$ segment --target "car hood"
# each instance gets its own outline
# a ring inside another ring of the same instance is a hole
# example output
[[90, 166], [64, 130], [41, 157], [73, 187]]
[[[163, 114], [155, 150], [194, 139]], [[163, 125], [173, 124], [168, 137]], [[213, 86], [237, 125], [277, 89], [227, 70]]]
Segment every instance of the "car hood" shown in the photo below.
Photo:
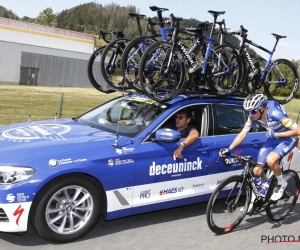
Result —
[[[80, 151], [95, 148], [111, 147], [115, 143], [116, 135], [111, 133], [99, 130], [79, 123], [71, 119], [62, 119], [57, 122], [54, 120], [41, 121], [32, 123], [24, 123], [16, 124], [0, 127], [0, 164], [8, 164], [19, 163], [26, 160], [52, 155], [62, 154], [68, 152]], [[118, 140], [119, 144], [124, 142], [130, 138], [127, 137], [119, 136]]]

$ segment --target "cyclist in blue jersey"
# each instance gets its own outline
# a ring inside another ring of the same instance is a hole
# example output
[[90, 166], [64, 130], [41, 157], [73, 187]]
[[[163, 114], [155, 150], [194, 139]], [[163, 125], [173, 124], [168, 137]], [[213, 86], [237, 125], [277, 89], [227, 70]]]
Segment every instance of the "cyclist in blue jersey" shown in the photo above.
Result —
[[[288, 182], [283, 177], [281, 168], [278, 162], [295, 147], [297, 138], [300, 134], [300, 127], [295, 122], [290, 119], [283, 106], [277, 102], [272, 100], [266, 100], [262, 94], [252, 94], [245, 99], [243, 105], [244, 109], [249, 112], [249, 117], [243, 129], [236, 137], [227, 149], [221, 149], [219, 155], [224, 158], [226, 152], [230, 152], [240, 144], [247, 135], [252, 126], [254, 121], [256, 121], [267, 129], [266, 135], [268, 138], [260, 150], [257, 159], [257, 167], [255, 167], [253, 172], [257, 176], [261, 177], [263, 173], [263, 169], [258, 166], [267, 164], [273, 171], [277, 179], [277, 186], [270, 199], [275, 201], [281, 198]], [[248, 211], [249, 213], [251, 211], [255, 197], [253, 194], [252, 196]]]

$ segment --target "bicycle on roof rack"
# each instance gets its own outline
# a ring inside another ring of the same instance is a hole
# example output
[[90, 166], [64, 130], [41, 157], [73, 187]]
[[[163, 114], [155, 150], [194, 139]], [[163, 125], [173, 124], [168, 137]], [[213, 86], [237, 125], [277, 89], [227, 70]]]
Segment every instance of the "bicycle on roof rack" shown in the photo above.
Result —
[[[179, 28], [179, 24], [182, 19], [174, 17], [172, 13], [170, 17], [173, 29], [172, 40], [168, 42], [163, 41], [155, 43], [148, 48], [143, 55], [140, 62], [139, 73], [140, 83], [145, 94], [156, 101], [163, 102], [170, 100], [180, 93], [185, 84], [186, 75], [185, 62], [187, 62], [189, 67], [188, 73], [190, 82], [196, 85], [201, 92], [201, 87], [207, 84], [212, 93], [224, 97], [233, 93], [240, 86], [241, 70], [241, 60], [236, 50], [230, 45], [221, 45], [214, 48], [212, 39], [213, 29], [212, 29], [209, 37], [203, 35], [204, 30], [208, 30], [209, 22], [199, 23], [196, 28], [187, 28], [183, 30]], [[184, 32], [193, 36], [192, 45], [188, 48], [178, 39], [178, 32]], [[207, 11], [213, 15], [214, 19], [212, 27], [214, 27], [218, 15], [224, 14], [226, 12]], [[197, 59], [198, 53], [204, 59], [201, 64]]]
[[[241, 25], [239, 31], [231, 32], [227, 32], [221, 25], [219, 33], [224, 37], [223, 41], [227, 44], [226, 35], [239, 35], [242, 39], [240, 45], [237, 49], [242, 60], [243, 64], [243, 68], [242, 87], [246, 94], [249, 94], [260, 91], [263, 86], [263, 91], [267, 98], [275, 100], [281, 104], [285, 104], [292, 100], [294, 96], [295, 96], [299, 86], [299, 78], [297, 70], [294, 64], [290, 61], [286, 59], [277, 59], [273, 61], [272, 58], [276, 49], [279, 39], [287, 37], [272, 33], [276, 40], [272, 50], [270, 51], [248, 39], [248, 30]], [[247, 49], [245, 44], [250, 44], [267, 53], [270, 55], [268, 60], [261, 58], [252, 58]]]
[[166, 8], [162, 8], [155, 6], [148, 7], [153, 11], [157, 11], [158, 22], [153, 22], [151, 18], [148, 18], [146, 26], [146, 30], [151, 34], [149, 35], [140, 36], [134, 39], [128, 44], [124, 50], [122, 55], [121, 66], [122, 71], [125, 78], [125, 82], [129, 85], [129, 88], [132, 88], [139, 92], [142, 92], [142, 88], [139, 82], [138, 70], [139, 68], [139, 63], [142, 55], [149, 46], [154, 43], [158, 41], [157, 38], [162, 37], [163, 40], [168, 38], [167, 36], [156, 31], [154, 27], [159, 25], [160, 31], [167, 32], [167, 28], [166, 30], [164, 25], [169, 23], [170, 20], [164, 21], [162, 17], [162, 12], [169, 10]]
[[[101, 92], [107, 93], [111, 93], [117, 91], [112, 88], [108, 86], [104, 83], [100, 67], [100, 61], [102, 54], [107, 44], [96, 49], [92, 54], [89, 59], [87, 70], [88, 72], [88, 77], [90, 81], [94, 88], [95, 88]], [[124, 35], [123, 31], [117, 31], [113, 29], [109, 32], [104, 32], [100, 29], [99, 35], [99, 39], [102, 38], [105, 42], [109, 44], [112, 41], [116, 39], [122, 38], [125, 36]]]
[[[129, 44], [132, 40], [130, 39], [122, 38], [114, 41], [107, 45], [102, 54], [100, 62], [100, 67], [102, 75], [105, 80], [113, 89], [117, 90], [121, 90], [123, 91], [127, 89], [132, 89], [134, 86], [127, 83], [121, 64], [123, 56], [125, 49]], [[142, 32], [140, 23], [140, 19], [146, 16], [141, 14], [135, 13], [129, 13], [129, 16], [136, 19], [137, 24], [140, 38], [142, 36]], [[161, 10], [167, 10], [161, 7], [159, 12], [157, 10], [158, 7], [151, 9], [157, 12], [159, 19], [161, 16]], [[151, 27], [153, 30], [155, 25], [163, 25], [163, 22], [155, 23], [153, 22]]]
[[253, 169], [256, 165], [256, 162], [251, 159], [251, 157], [232, 154], [226, 154], [235, 158], [238, 160], [245, 163], [245, 167], [241, 175], [237, 175], [231, 176], [225, 179], [216, 187], [211, 196], [207, 205], [206, 216], [207, 224], [212, 231], [217, 234], [225, 234], [234, 230], [243, 220], [247, 213], [250, 202], [252, 192], [256, 197], [253, 204], [253, 208], [248, 213], [251, 216], [256, 211], [265, 210], [269, 218], [274, 221], [280, 221], [290, 214], [296, 203], [299, 195], [300, 182], [298, 174], [294, 170], [288, 169], [283, 171], [283, 177], [288, 183], [283, 195], [279, 200], [273, 201], [270, 199], [274, 190], [276, 187], [277, 180], [272, 170], [268, 169], [268, 166], [264, 166], [265, 170], [263, 177], [263, 181], [267, 180], [270, 182], [269, 187], [264, 197], [259, 191], [253, 180]]

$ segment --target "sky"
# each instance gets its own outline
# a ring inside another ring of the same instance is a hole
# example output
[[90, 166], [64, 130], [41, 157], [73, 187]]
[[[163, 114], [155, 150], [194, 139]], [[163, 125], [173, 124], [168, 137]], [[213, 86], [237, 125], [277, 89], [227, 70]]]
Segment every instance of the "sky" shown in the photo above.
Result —
[[[212, 0], [208, 1], [196, 0], [118, 0], [114, 1], [108, 0], [97, 0], [93, 1], [77, 0], [49, 0], [45, 1], [41, 0], [0, 0], [0, 4], [20, 17], [28, 16], [35, 19], [44, 9], [51, 7], [54, 13], [58, 13], [64, 10], [72, 8], [81, 4], [93, 2], [105, 5], [113, 3], [123, 6], [133, 5], [138, 9], [139, 13], [151, 17], [156, 16], [156, 12], [152, 12], [148, 7], [154, 5], [160, 7], [170, 9], [167, 11], [163, 12], [163, 17], [167, 17], [172, 13], [176, 16], [182, 17], [187, 19], [194, 18], [200, 21], [212, 21], [212, 16], [207, 12], [208, 10], [221, 11], [227, 11], [224, 15], [220, 16], [218, 20], [225, 19], [226, 25], [233, 31], [237, 31], [242, 24], [248, 31], [248, 38], [254, 42], [269, 50], [272, 50], [276, 39], [270, 34], [273, 33], [280, 35], [287, 36], [287, 38], [279, 40], [273, 59], [282, 58], [300, 60], [300, 30], [299, 26], [300, 20], [300, 0]], [[259, 54], [266, 59], [268, 59], [268, 54], [260, 50]]]

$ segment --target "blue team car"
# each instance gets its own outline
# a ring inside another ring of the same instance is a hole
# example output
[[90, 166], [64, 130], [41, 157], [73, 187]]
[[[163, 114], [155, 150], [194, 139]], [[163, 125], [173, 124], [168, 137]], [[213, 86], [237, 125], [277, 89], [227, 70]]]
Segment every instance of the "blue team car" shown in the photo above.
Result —
[[[106, 220], [147, 212], [207, 201], [215, 187], [226, 177], [241, 172], [243, 165], [235, 159], [228, 157], [218, 161], [220, 149], [228, 146], [235, 136], [244, 126], [247, 116], [243, 109], [242, 100], [234, 98], [220, 99], [213, 96], [179, 95], [169, 102], [162, 104], [156, 102], [143, 95], [137, 94], [127, 94], [100, 105], [76, 118], [40, 121], [29, 123], [23, 123], [0, 127], [0, 232], [26, 232], [29, 221], [40, 236], [51, 242], [63, 243], [75, 240], [87, 234], [94, 226], [101, 215]], [[183, 149], [183, 158], [174, 160], [172, 154], [182, 141], [177, 131], [166, 128], [173, 123], [176, 113], [183, 109], [189, 109], [192, 114], [191, 125], [196, 127], [200, 135], [197, 141]], [[261, 145], [267, 138], [263, 129], [255, 125], [247, 137], [234, 153], [242, 155], [256, 156]], [[295, 149], [282, 160], [283, 168], [295, 168], [299, 150]]]

